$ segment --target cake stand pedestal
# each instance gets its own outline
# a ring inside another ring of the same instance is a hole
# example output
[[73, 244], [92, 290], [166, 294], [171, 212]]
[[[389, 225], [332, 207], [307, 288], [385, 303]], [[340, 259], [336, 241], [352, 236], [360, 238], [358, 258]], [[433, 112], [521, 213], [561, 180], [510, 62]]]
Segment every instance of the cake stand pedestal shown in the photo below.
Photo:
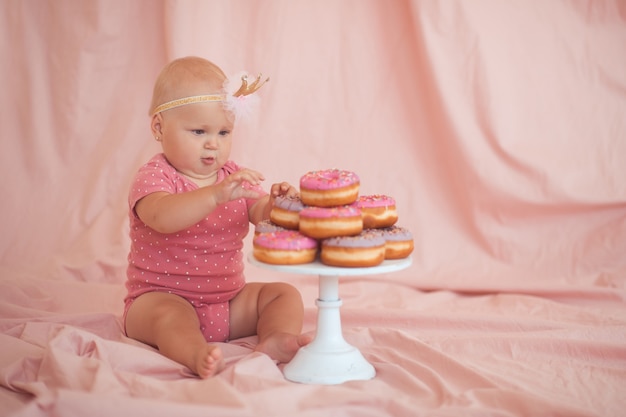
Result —
[[365, 268], [354, 268], [332, 267], [323, 264], [318, 260], [311, 263], [296, 265], [273, 265], [257, 261], [251, 253], [247, 260], [252, 264], [259, 267], [290, 273], [319, 275], [319, 298], [315, 301], [318, 309], [316, 336], [311, 343], [299, 349], [294, 358], [284, 368], [284, 375], [288, 380], [302, 383], [331, 385], [353, 380], [367, 380], [375, 377], [375, 369], [363, 356], [357, 348], [347, 343], [343, 337], [340, 314], [340, 308], [343, 301], [339, 298], [338, 285], [340, 276], [347, 276], [370, 275], [398, 271], [407, 268], [411, 263], [411, 258], [384, 261], [381, 265]]

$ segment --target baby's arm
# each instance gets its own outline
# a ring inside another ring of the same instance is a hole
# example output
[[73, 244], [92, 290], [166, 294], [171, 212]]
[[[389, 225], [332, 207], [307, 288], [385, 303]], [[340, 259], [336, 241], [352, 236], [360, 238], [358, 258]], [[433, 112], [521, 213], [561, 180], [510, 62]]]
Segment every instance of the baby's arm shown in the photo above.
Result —
[[250, 210], [249, 215], [250, 222], [255, 225], [262, 220], [269, 219], [270, 212], [274, 204], [275, 198], [279, 196], [298, 196], [298, 190], [287, 182], [281, 182], [283, 183], [273, 184], [269, 194], [260, 199], [254, 204]]
[[165, 192], [157, 192], [147, 195], [137, 202], [135, 210], [140, 219], [149, 227], [161, 233], [173, 233], [189, 227], [197, 223], [203, 219], [219, 205], [240, 198], [259, 198], [258, 192], [241, 186], [244, 181], [257, 186], [264, 178], [259, 172], [243, 169], [228, 176], [218, 184], [207, 186], [188, 192], [177, 194], [172, 194]]

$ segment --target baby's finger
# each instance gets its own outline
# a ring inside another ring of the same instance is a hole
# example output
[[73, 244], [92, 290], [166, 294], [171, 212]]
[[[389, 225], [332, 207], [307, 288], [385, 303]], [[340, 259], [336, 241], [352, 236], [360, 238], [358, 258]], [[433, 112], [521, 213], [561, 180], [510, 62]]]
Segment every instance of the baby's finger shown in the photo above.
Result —
[[278, 184], [274, 184], [271, 189], [271, 192], [273, 196], [292, 196], [296, 194], [297, 194], [297, 190], [287, 182], [283, 182]]
[[237, 171], [237, 176], [238, 180], [248, 182], [254, 185], [258, 185], [260, 182], [265, 180], [265, 177], [259, 172], [252, 170], [248, 169], [244, 169], [238, 172]]
[[228, 176], [224, 181], [225, 186], [231, 189], [244, 186], [244, 184], [255, 186], [259, 185], [259, 184], [264, 178], [252, 174], [252, 173], [240, 171]]
[[290, 185], [288, 189], [285, 194], [288, 197], [299, 197], [299, 193], [298, 189]]

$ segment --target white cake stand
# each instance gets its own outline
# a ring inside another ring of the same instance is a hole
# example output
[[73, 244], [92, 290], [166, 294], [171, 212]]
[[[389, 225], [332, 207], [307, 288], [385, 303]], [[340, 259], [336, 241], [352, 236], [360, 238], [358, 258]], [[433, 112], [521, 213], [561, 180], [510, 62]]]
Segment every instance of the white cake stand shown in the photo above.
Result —
[[341, 324], [340, 309], [343, 301], [339, 298], [338, 281], [340, 276], [347, 276], [370, 275], [398, 271], [406, 268], [411, 265], [411, 258], [384, 261], [380, 266], [364, 268], [348, 268], [327, 266], [318, 261], [299, 265], [274, 265], [261, 262], [255, 259], [253, 255], [249, 253], [248, 260], [251, 264], [264, 268], [285, 272], [300, 274], [317, 274], [319, 278], [319, 298], [315, 301], [318, 308], [317, 329], [314, 341], [300, 349], [292, 360], [284, 368], [284, 375], [288, 380], [302, 383], [331, 385], [353, 380], [367, 380], [375, 377], [375, 369], [362, 355], [360, 351], [346, 342], [343, 337]]

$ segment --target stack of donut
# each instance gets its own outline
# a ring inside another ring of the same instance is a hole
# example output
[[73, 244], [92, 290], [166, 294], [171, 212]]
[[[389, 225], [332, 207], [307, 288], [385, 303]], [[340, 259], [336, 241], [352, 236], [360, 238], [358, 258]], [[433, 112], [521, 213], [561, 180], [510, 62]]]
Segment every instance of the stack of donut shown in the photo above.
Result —
[[386, 259], [399, 259], [409, 256], [414, 247], [412, 234], [405, 228], [395, 226], [398, 216], [394, 198], [381, 194], [359, 196], [360, 179], [354, 172], [335, 169], [308, 172], [300, 178], [300, 197], [277, 197], [270, 214], [270, 221], [257, 225], [253, 242], [253, 254], [259, 261], [275, 264], [295, 264], [313, 262], [319, 250], [320, 261], [326, 265], [346, 267], [367, 267], [379, 265]]

